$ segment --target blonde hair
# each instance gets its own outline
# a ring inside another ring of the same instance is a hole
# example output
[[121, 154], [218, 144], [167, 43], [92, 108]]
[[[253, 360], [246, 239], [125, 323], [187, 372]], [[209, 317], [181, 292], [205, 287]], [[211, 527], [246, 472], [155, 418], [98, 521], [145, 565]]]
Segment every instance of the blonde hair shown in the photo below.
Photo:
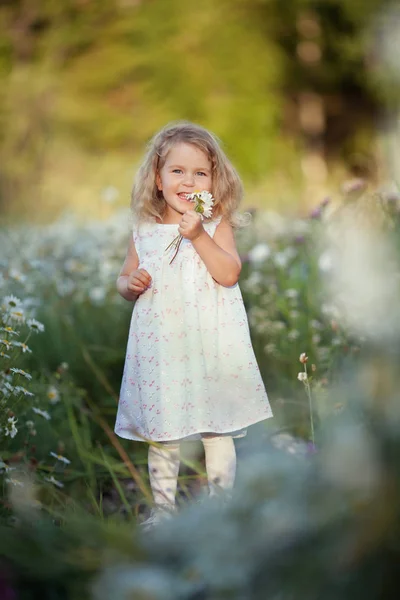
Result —
[[166, 209], [166, 203], [156, 184], [156, 176], [165, 163], [168, 153], [175, 144], [183, 143], [190, 144], [204, 152], [210, 159], [212, 166], [212, 192], [215, 200], [213, 210], [213, 218], [221, 216], [226, 218], [233, 226], [239, 226], [244, 223], [244, 215], [240, 215], [236, 210], [243, 196], [243, 188], [241, 180], [237, 172], [221, 148], [219, 141], [216, 136], [200, 126], [186, 121], [181, 121], [176, 123], [170, 123], [162, 129], [151, 139], [145, 156], [139, 168], [132, 191], [132, 209], [134, 216], [137, 221], [156, 219], [162, 220]]

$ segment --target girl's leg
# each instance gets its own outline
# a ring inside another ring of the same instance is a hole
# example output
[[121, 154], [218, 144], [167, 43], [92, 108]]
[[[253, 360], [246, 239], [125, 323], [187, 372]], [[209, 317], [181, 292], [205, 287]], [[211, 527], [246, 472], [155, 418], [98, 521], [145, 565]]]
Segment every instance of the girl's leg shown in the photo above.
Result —
[[148, 460], [148, 464], [150, 484], [154, 500], [155, 508], [159, 508], [169, 510], [174, 508], [180, 462], [180, 443], [166, 442], [158, 447], [152, 445], [149, 447]]
[[233, 439], [229, 436], [215, 437], [203, 435], [202, 440], [204, 446], [207, 476], [208, 480], [210, 496], [214, 496], [218, 494], [218, 490], [230, 490], [233, 488], [236, 471], [236, 453]]

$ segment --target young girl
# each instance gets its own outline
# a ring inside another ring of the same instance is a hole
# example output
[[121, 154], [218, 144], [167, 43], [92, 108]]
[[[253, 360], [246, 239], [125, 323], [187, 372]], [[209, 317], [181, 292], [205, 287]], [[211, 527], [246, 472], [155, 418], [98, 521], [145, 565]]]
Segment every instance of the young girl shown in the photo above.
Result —
[[[201, 439], [204, 445], [207, 476], [211, 496], [221, 490], [230, 490], [234, 484], [236, 460], [233, 438], [245, 435], [247, 426], [271, 417], [272, 413], [252, 348], [246, 315], [238, 283], [241, 263], [235, 244], [232, 226], [239, 222], [236, 210], [242, 194], [241, 181], [213, 135], [199, 126], [185, 122], [166, 126], [153, 138], [137, 176], [132, 195], [132, 204], [135, 222], [126, 257], [117, 284], [118, 291], [126, 300], [135, 302], [131, 322], [115, 432], [125, 439], [150, 442], [148, 461], [150, 483], [154, 499], [152, 522], [157, 521], [174, 509], [180, 458], [180, 441]], [[188, 198], [189, 193], [210, 191], [215, 199], [211, 219], [204, 221]], [[175, 248], [167, 248], [179, 233], [183, 239], [174, 259]]]

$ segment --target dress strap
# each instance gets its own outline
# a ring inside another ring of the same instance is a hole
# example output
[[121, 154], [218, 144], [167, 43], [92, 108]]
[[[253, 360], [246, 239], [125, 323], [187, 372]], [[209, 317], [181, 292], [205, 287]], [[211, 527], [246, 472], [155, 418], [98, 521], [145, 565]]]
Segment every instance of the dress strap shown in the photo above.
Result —
[[204, 227], [211, 238], [212, 237], [214, 236], [216, 229], [220, 223], [222, 219], [222, 216], [220, 216], [215, 219], [204, 224]]

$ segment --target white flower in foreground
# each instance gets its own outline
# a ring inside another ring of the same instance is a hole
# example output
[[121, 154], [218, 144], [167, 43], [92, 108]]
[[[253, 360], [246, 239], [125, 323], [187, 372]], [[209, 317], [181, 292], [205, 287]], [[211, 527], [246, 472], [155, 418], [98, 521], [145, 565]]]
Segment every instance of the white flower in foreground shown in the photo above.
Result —
[[9, 436], [13, 438], [17, 435], [18, 431], [17, 427], [16, 429], [16, 424], [17, 420], [15, 417], [12, 417], [8, 418], [7, 423], [5, 427], [5, 436]]
[[105, 287], [97, 286], [90, 289], [89, 293], [89, 297], [93, 302], [98, 303], [102, 303], [104, 300], [106, 296], [106, 291]]
[[308, 378], [306, 373], [304, 372], [299, 372], [297, 378], [299, 381], [306, 382]]
[[51, 477], [46, 477], [44, 478], [45, 480], [46, 481], [53, 484], [54, 485], [59, 488], [63, 488], [64, 486], [64, 484], [54, 478], [54, 476], [49, 476]]
[[6, 390], [9, 392], [13, 393], [15, 389], [8, 381], [4, 381], [3, 384]]
[[65, 279], [57, 282], [56, 285], [57, 291], [60, 296], [63, 297], [67, 296], [71, 294], [75, 291], [76, 287], [76, 285], [72, 279], [67, 278]]
[[296, 340], [299, 336], [300, 334], [298, 330], [290, 330], [288, 334], [288, 339], [292, 341]]
[[8, 312], [8, 317], [12, 320], [19, 323], [23, 323], [25, 320], [25, 314], [23, 308], [19, 308]]
[[49, 400], [51, 404], [55, 404], [59, 402], [60, 401], [60, 397], [59, 390], [54, 386], [50, 386], [47, 391], [46, 395]]
[[51, 420], [51, 417], [49, 413], [48, 412], [35, 407], [32, 407], [32, 410], [37, 414], [41, 416], [45, 419], [47, 420]]
[[21, 306], [21, 300], [15, 296], [13, 295], [9, 295], [5, 297], [4, 298], [2, 302], [2, 308], [7, 311], [12, 310], [20, 306]]
[[318, 265], [320, 270], [325, 273], [329, 272], [333, 269], [334, 265], [333, 254], [329, 250], [325, 250], [320, 256], [318, 260]]
[[27, 353], [32, 353], [32, 351], [25, 343], [16, 341], [12, 341], [11, 344], [12, 346], [21, 348], [23, 353], [29, 352]]
[[33, 397], [34, 395], [35, 394], [25, 389], [24, 387], [20, 386], [16, 386], [14, 389], [14, 393], [20, 393], [27, 397]]
[[248, 258], [251, 263], [261, 263], [265, 261], [271, 255], [271, 251], [269, 246], [265, 243], [259, 243], [251, 249], [248, 253]]
[[188, 199], [196, 203], [195, 211], [198, 212], [207, 218], [211, 218], [212, 214], [212, 208], [214, 203], [214, 199], [211, 193], [207, 191], [203, 190], [203, 191], [190, 194], [186, 195]]
[[5, 481], [9, 484], [14, 485], [12, 486], [24, 487], [24, 483], [14, 478], [6, 478]]
[[72, 463], [71, 462], [71, 461], [65, 457], [61, 455], [57, 454], [53, 452], [50, 452], [50, 455], [55, 458], [59, 461], [62, 462], [67, 465]]
[[21, 283], [24, 283], [26, 280], [26, 276], [16, 269], [15, 268], [11, 268], [9, 272], [9, 277], [12, 279]]
[[294, 289], [290, 288], [292, 289], [287, 289], [284, 294], [285, 294], [286, 297], [290, 299], [296, 299], [299, 295], [299, 294], [298, 290]]
[[41, 332], [43, 332], [45, 329], [44, 325], [40, 322], [35, 319], [31, 318], [32, 319], [28, 319], [26, 323], [30, 330], [38, 333]]
[[25, 371], [21, 369], [12, 367], [11, 369], [10, 367], [10, 371], [16, 374], [21, 375], [27, 379], [27, 380], [31, 380], [32, 378], [32, 376], [28, 373]]
[[6, 326], [0, 328], [0, 331], [6, 332], [8, 334], [12, 336], [14, 335], [18, 336], [19, 334], [19, 332], [15, 331], [12, 327], [8, 326]]
[[9, 350], [12, 344], [10, 341], [4, 338], [2, 339], [0, 339], [0, 344], [4, 345], [5, 346], [7, 350]]

